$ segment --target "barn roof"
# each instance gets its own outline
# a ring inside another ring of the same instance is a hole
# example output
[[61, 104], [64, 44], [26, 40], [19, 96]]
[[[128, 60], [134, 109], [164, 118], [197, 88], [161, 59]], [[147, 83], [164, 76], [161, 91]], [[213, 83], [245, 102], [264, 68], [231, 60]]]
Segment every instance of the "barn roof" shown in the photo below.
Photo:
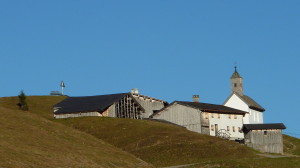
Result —
[[178, 104], [193, 108], [195, 108], [201, 110], [203, 112], [219, 113], [234, 114], [240, 114], [245, 115], [247, 112], [236, 109], [222, 105], [211, 104], [205, 103], [196, 102], [178, 101], [174, 101], [169, 105], [160, 110], [155, 112], [152, 116], [153, 116], [157, 114], [170, 106], [175, 105], [173, 104]]
[[260, 130], [275, 129], [286, 129], [285, 125], [282, 123], [269, 123], [267, 124], [244, 124], [243, 126], [243, 130], [249, 131], [252, 130]]
[[121, 99], [127, 95], [129, 95], [129, 93], [121, 93], [117, 94], [102, 95], [94, 96], [74, 97], [69, 97], [65, 99], [61, 102], [53, 106], [58, 109], [55, 113], [56, 114], [70, 113], [85, 112], [97, 111], [101, 112], [104, 111], [115, 102], [119, 101]]

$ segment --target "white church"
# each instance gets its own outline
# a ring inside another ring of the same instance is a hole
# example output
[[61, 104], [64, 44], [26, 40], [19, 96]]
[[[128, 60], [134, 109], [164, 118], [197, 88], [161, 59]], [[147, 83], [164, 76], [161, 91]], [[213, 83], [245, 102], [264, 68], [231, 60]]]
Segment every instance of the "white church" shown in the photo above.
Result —
[[263, 113], [265, 110], [264, 108], [251, 98], [250, 97], [245, 95], [243, 91], [243, 79], [237, 71], [236, 67], [235, 66], [235, 70], [230, 80], [231, 82], [231, 89], [232, 93], [231, 94], [228, 98], [223, 105], [229, 107], [241, 110], [247, 112], [248, 112], [243, 118], [243, 124], [262, 124], [263, 122]]

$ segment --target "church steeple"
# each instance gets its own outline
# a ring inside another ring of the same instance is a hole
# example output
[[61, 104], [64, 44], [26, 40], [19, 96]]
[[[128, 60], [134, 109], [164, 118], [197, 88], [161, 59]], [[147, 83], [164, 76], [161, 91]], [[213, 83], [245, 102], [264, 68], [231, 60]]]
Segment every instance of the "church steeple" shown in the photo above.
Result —
[[243, 79], [237, 71], [237, 67], [235, 65], [235, 70], [231, 77], [231, 90], [233, 94], [234, 92], [240, 95], [241, 96], [243, 96]]

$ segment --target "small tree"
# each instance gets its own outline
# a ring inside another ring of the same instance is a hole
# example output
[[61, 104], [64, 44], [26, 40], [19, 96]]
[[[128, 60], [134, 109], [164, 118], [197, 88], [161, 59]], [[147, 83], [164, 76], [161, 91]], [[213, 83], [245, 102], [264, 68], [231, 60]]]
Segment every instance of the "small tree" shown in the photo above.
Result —
[[19, 104], [18, 102], [19, 108], [20, 110], [27, 111], [29, 110], [26, 100], [26, 96], [23, 90], [22, 90], [20, 94], [19, 96], [18, 94], [19, 100]]

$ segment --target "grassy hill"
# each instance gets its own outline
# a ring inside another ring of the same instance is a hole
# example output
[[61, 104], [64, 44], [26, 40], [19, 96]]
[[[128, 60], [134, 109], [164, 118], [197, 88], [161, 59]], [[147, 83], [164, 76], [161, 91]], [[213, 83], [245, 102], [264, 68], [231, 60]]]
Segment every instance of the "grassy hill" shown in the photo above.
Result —
[[[22, 111], [5, 108], [0, 106], [0, 131], [0, 167], [6, 168], [23, 167], [21, 168], [32, 167], [131, 167], [153, 167], [130, 154], [125, 152], [101, 140], [90, 135], [68, 127], [58, 123], [53, 122], [30, 112], [26, 112]], [[3, 103], [2, 98], [0, 102]]]
[[[110, 118], [92, 117], [54, 120], [52, 114], [51, 106], [65, 98], [63, 97], [37, 96], [29, 96], [28, 101], [30, 111], [26, 113], [36, 114], [40, 116], [47, 119], [42, 121], [63, 127], [63, 125], [67, 126], [70, 131], [75, 129], [84, 136], [89, 136], [102, 142], [104, 141], [136, 156], [141, 159], [158, 167], [184, 164], [195, 163], [200, 163], [191, 167], [240, 167], [275, 167], [287, 167], [296, 168], [300, 167], [300, 159], [296, 157], [280, 158], [266, 158], [255, 155], [258, 153], [251, 149], [237, 143], [213, 137], [190, 132], [183, 128], [177, 126], [156, 122], [144, 120], [137, 120]], [[300, 140], [289, 136], [284, 136], [284, 152], [290, 154], [299, 156], [300, 146]], [[15, 105], [18, 103], [17, 98], [0, 98], [0, 106], [15, 110], [19, 108]], [[45, 148], [48, 144], [44, 145], [42, 144], [37, 148]]]
[[256, 156], [254, 151], [246, 147], [238, 144], [234, 142], [206, 135], [203, 135], [188, 131], [184, 128], [172, 125], [145, 120], [120, 119], [118, 118], [106, 118], [87, 117], [83, 118], [78, 118], [55, 120], [58, 122], [80, 130], [112, 144], [126, 151], [131, 153], [144, 160], [157, 166], [163, 166], [178, 165], [182, 164], [203, 162], [217, 158], [227, 159], [244, 158], [252, 158]]

